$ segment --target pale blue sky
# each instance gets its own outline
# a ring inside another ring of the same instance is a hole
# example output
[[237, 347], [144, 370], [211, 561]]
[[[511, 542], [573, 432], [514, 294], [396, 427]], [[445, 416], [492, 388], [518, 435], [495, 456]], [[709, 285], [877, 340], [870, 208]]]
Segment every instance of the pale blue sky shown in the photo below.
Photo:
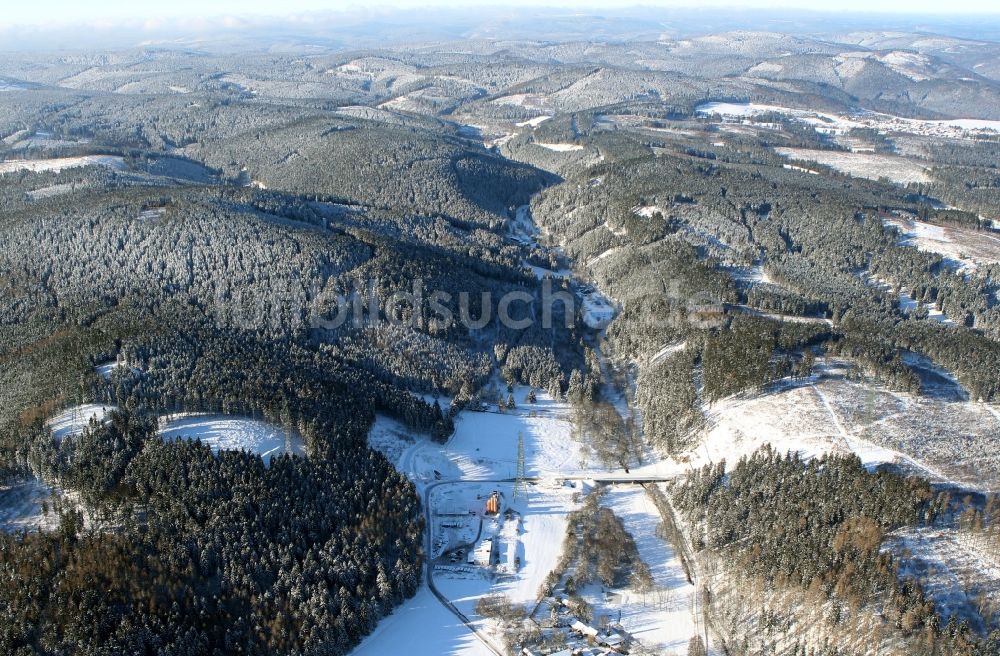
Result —
[[397, 7], [412, 9], [429, 6], [442, 7], [496, 6], [505, 5], [536, 7], [620, 8], [638, 5], [671, 7], [712, 6], [759, 8], [793, 8], [815, 10], [909, 13], [946, 13], [950, 15], [977, 13], [998, 13], [994, 0], [956, 0], [943, 4], [938, 0], [886, 0], [878, 3], [867, 0], [832, 0], [830, 5], [807, 0], [607, 0], [468, 0], [461, 2], [450, 0], [375, 0], [371, 3], [354, 0], [155, 0], [149, 3], [138, 0], [7, 0], [0, 12], [0, 25], [105, 24], [127, 19], [150, 21], [152, 26], [157, 18], [188, 18], [193, 19], [224, 16], [246, 18], [258, 16], [275, 16], [361, 9], [368, 10]]

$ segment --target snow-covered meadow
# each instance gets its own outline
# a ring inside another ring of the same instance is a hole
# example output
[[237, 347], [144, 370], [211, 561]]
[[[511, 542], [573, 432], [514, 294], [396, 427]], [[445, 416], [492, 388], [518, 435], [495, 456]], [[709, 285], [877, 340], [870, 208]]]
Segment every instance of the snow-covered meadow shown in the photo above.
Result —
[[488, 648], [454, 615], [436, 598], [426, 586], [422, 586], [414, 597], [408, 600], [379, 622], [374, 631], [368, 636], [351, 652], [352, 656], [383, 656], [402, 653], [418, 656], [493, 656], [493, 652]]
[[756, 103], [707, 102], [696, 107], [696, 114], [702, 116], [718, 116], [731, 120], [735, 119], [744, 122], [754, 117], [772, 113], [781, 114], [812, 125], [819, 131], [835, 134], [843, 134], [854, 128], [872, 128], [884, 133], [901, 132], [929, 136], [960, 138], [981, 133], [991, 134], [1000, 131], [1000, 121], [992, 120], [962, 118], [940, 119], [935, 120], [904, 118], [872, 111], [862, 111], [844, 115], [827, 112]]
[[272, 457], [288, 454], [302, 456], [306, 455], [301, 435], [294, 429], [286, 429], [269, 423], [248, 418], [208, 414], [182, 415], [161, 420], [158, 434], [166, 441], [181, 439], [198, 440], [211, 447], [214, 453], [224, 450], [245, 451], [259, 455], [264, 459], [265, 464], [269, 463]]
[[58, 514], [51, 504], [55, 494], [51, 488], [35, 478], [27, 478], [0, 484], [0, 531], [9, 532], [47, 530], [53, 530], [58, 524]]
[[369, 444], [386, 455], [397, 468], [418, 483], [446, 480], [471, 479], [490, 480], [513, 479], [516, 474], [519, 435], [523, 440], [526, 476], [574, 475], [584, 471], [596, 459], [591, 450], [574, 438], [571, 409], [567, 403], [554, 400], [545, 393], [538, 393], [534, 404], [527, 401], [528, 387], [518, 386], [513, 393], [517, 408], [500, 412], [492, 405], [488, 411], [465, 411], [456, 416], [454, 433], [445, 445], [435, 444], [424, 436], [414, 435], [399, 423], [385, 417], [378, 417], [369, 437]]
[[542, 123], [552, 118], [552, 116], [548, 115], [542, 115], [527, 120], [522, 122], [515, 123], [516, 127], [530, 127], [534, 128], [538, 126]]
[[54, 438], [59, 441], [63, 439], [81, 434], [86, 427], [93, 421], [102, 423], [110, 413], [116, 409], [114, 405], [95, 404], [91, 403], [74, 406], [66, 409], [56, 415], [45, 424], [51, 430]]
[[[887, 463], [934, 481], [983, 490], [1000, 490], [1000, 411], [991, 404], [963, 400], [962, 390], [951, 383], [949, 393], [913, 394], [891, 391], [870, 381], [854, 381], [847, 378], [849, 363], [837, 360], [821, 360], [812, 379], [802, 381], [782, 380], [765, 393], [740, 395], [724, 399], [706, 408], [706, 426], [692, 451], [678, 460], [687, 468], [725, 460], [730, 464], [768, 444], [780, 452], [796, 452], [806, 459], [829, 453], [856, 453], [869, 468]], [[669, 475], [672, 469], [670, 459], [639, 469], [641, 473]], [[947, 372], [938, 372], [932, 385], [949, 387]]]
[[852, 176], [876, 180], [885, 177], [899, 184], [922, 183], [929, 183], [932, 179], [929, 172], [930, 168], [914, 160], [895, 156], [870, 153], [859, 153], [828, 150], [817, 150], [798, 148], [775, 148], [776, 153], [792, 160], [816, 162]]
[[902, 244], [913, 246], [922, 251], [936, 253], [953, 263], [958, 270], [975, 270], [979, 264], [995, 264], [1000, 262], [1000, 233], [992, 230], [976, 230], [952, 226], [939, 226], [906, 216], [887, 219], [886, 223], [899, 229]]
[[85, 156], [32, 160], [14, 160], [0, 161], [0, 174], [4, 174], [24, 170], [36, 172], [50, 171], [57, 172], [67, 169], [94, 165], [107, 167], [116, 170], [124, 170], [125, 166], [124, 159], [118, 156], [100, 155], [89, 155]]
[[578, 144], [566, 143], [555, 143], [535, 142], [535, 145], [543, 148], [557, 152], [572, 152], [584, 150], [584, 146]]

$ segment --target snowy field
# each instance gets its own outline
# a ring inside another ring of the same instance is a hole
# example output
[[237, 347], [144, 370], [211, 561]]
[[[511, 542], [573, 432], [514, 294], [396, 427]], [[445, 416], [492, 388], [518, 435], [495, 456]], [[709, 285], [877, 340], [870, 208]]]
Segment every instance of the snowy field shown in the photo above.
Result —
[[645, 218], [650, 218], [658, 213], [664, 216], [668, 215], [663, 208], [655, 205], [651, 206], [644, 205], [642, 206], [637, 206], [632, 208], [632, 212], [636, 215]]
[[708, 102], [698, 106], [695, 110], [697, 115], [706, 116], [718, 115], [725, 118], [738, 119], [745, 121], [753, 117], [774, 113], [793, 117], [800, 121], [814, 125], [817, 129], [835, 133], [845, 132], [853, 127], [861, 127], [860, 123], [849, 118], [826, 112], [796, 109], [781, 106], [753, 103]]
[[846, 116], [825, 112], [797, 109], [774, 105], [746, 103], [709, 102], [696, 107], [696, 114], [703, 116], [717, 115], [730, 119], [746, 121], [753, 117], [769, 113], [779, 113], [812, 125], [819, 131], [834, 134], [843, 134], [853, 128], [872, 128], [884, 133], [902, 132], [927, 136], [958, 138], [1000, 132], [1000, 121], [965, 118], [958, 118], [938, 120], [911, 119], [870, 111], [859, 112]]
[[455, 432], [445, 445], [435, 444], [425, 437], [411, 434], [404, 426], [386, 417], [378, 417], [369, 437], [369, 444], [384, 454], [402, 472], [419, 484], [435, 481], [435, 470], [441, 474], [441, 480], [471, 479], [494, 480], [515, 478], [519, 435], [523, 437], [526, 476], [576, 474], [596, 459], [590, 451], [574, 439], [570, 405], [555, 401], [545, 393], [538, 393], [536, 403], [530, 404], [526, 398], [530, 388], [518, 385], [513, 392], [517, 408], [499, 413], [494, 406], [486, 412], [463, 411], [455, 420]]
[[352, 656], [386, 656], [402, 653], [419, 656], [492, 656], [492, 652], [454, 615], [442, 605], [424, 584], [412, 599], [406, 601], [389, 616], [380, 621], [373, 632], [362, 641], [360, 645], [351, 652]]
[[516, 106], [538, 111], [544, 111], [549, 104], [549, 100], [545, 96], [534, 94], [512, 94], [500, 97], [490, 101], [494, 104], [504, 106]]
[[621, 247], [613, 247], [609, 249], [598, 254], [589, 260], [587, 264], [588, 267], [591, 267], [605, 259], [606, 259], [619, 252], [622, 250]]
[[281, 427], [265, 422], [246, 418], [207, 414], [205, 415], [185, 415], [161, 421], [159, 431], [160, 436], [167, 441], [179, 439], [200, 439], [202, 443], [211, 447], [214, 453], [224, 450], [245, 451], [257, 454], [263, 457], [265, 464], [270, 462], [272, 457], [287, 453], [302, 456], [306, 455], [301, 435], [293, 429], [287, 431]]
[[547, 115], [543, 115], [521, 122], [515, 123], [516, 127], [525, 127], [529, 126], [534, 128], [553, 117]]
[[650, 357], [649, 364], [654, 364], [659, 361], [668, 356], [681, 351], [685, 349], [687, 345], [686, 341], [677, 342], [668, 344], [663, 347], [652, 356]]
[[852, 176], [876, 180], [885, 177], [898, 184], [921, 183], [928, 183], [932, 181], [927, 167], [912, 160], [887, 155], [793, 148], [776, 148], [775, 152], [789, 159], [811, 161], [830, 167], [838, 171]]
[[55, 416], [46, 423], [52, 432], [55, 439], [59, 440], [81, 434], [86, 427], [90, 424], [91, 420], [101, 422], [116, 407], [111, 405], [93, 404], [83, 404], [66, 409]]
[[4, 174], [24, 170], [36, 172], [51, 171], [57, 172], [67, 169], [96, 165], [103, 166], [117, 170], [124, 170], [125, 166], [123, 157], [100, 155], [33, 160], [18, 160], [0, 161], [0, 174]]
[[33, 201], [63, 195], [87, 188], [89, 185], [83, 183], [79, 184], [75, 183], [64, 183], [60, 184], [52, 185], [27, 192], [28, 198]]
[[886, 223], [900, 229], [902, 244], [913, 246], [922, 251], [936, 253], [953, 262], [960, 269], [974, 270], [979, 263], [984, 265], [1000, 263], [1000, 233], [984, 230], [975, 230], [951, 226], [939, 226], [908, 217], [887, 219]]
[[535, 142], [535, 145], [543, 148], [557, 152], [572, 152], [584, 150], [584, 146], [578, 144], [566, 143], [553, 143]]
[[576, 472], [585, 467], [588, 461], [587, 450], [573, 438], [570, 409], [566, 404], [553, 401], [546, 395], [540, 394], [536, 404], [529, 404], [525, 398], [527, 390], [518, 388], [514, 394], [520, 408], [500, 414], [493, 412], [467, 412], [456, 418], [456, 432], [447, 447], [466, 478], [482, 477], [507, 478], [515, 476], [519, 435], [523, 437], [526, 475], [531, 476]]
[[894, 293], [898, 299], [900, 310], [904, 313], [909, 314], [921, 309], [926, 310], [928, 320], [948, 325], [954, 325], [954, 321], [949, 318], [932, 303], [921, 303], [912, 297], [906, 288], [895, 289], [892, 284], [882, 279], [873, 277], [865, 272], [862, 276], [866, 284], [890, 295]]
[[[456, 419], [456, 431], [445, 445], [435, 444], [425, 437], [412, 434], [392, 419], [378, 417], [369, 437], [369, 444], [380, 451], [423, 490], [428, 490], [431, 515], [430, 551], [435, 587], [482, 631], [497, 641], [493, 624], [475, 615], [475, 604], [484, 595], [499, 591], [531, 611], [536, 603], [539, 587], [559, 561], [567, 524], [567, 516], [590, 485], [581, 481], [564, 482], [561, 478], [604, 474], [594, 454], [574, 439], [569, 406], [540, 393], [535, 404], [527, 403], [528, 387], [519, 386], [513, 391], [517, 408], [503, 413], [463, 411]], [[405, 644], [415, 621], [402, 612], [429, 615], [437, 610], [413, 603], [382, 622], [355, 654], [390, 653], [392, 645]], [[433, 635], [415, 653], [453, 654], [480, 653], [481, 643], [455, 640], [453, 616], [439, 604], [444, 620], [431, 619]], [[487, 537], [495, 540], [498, 563], [493, 572], [447, 556], [459, 548], [464, 552]], [[525, 482], [516, 495], [511, 479], [516, 478], [519, 435], [523, 443], [525, 476], [541, 479]], [[501, 509], [498, 515], [485, 515], [485, 501], [495, 489], [501, 496]], [[428, 592], [424, 587], [416, 599], [423, 599]]]
[[32, 478], [0, 484], [0, 531], [9, 532], [47, 530], [53, 530], [58, 524], [58, 516], [52, 506], [53, 490], [37, 479]]
[[1000, 490], [1000, 412], [992, 405], [895, 392], [845, 379], [846, 364], [836, 361], [818, 363], [818, 375], [809, 381], [783, 382], [785, 386], [761, 395], [729, 397], [707, 408], [707, 425], [702, 443], [689, 454], [690, 464], [696, 466], [725, 459], [729, 464], [769, 443], [780, 452], [794, 451], [809, 459], [828, 453], [856, 453], [870, 468], [887, 462], [936, 482], [957, 483], [973, 489]]
[[[460, 547], [480, 539], [495, 539], [497, 546], [499, 575], [495, 583], [477, 571], [468, 572], [466, 567], [451, 568], [447, 565], [439, 565], [435, 572], [435, 579], [442, 592], [475, 581], [477, 593], [503, 592], [515, 603], [533, 606], [540, 586], [558, 562], [567, 524], [567, 515], [578, 505], [574, 500], [575, 493], [582, 489], [582, 483], [546, 482], [526, 483], [514, 498], [514, 485], [510, 483], [456, 483], [437, 486], [433, 491], [432, 506], [441, 516], [435, 522], [434, 543], [438, 543], [438, 537], [447, 537], [448, 529], [439, 525], [452, 523], [451, 516], [464, 513], [473, 518], [476, 530], [457, 539], [444, 540], [440, 550], [433, 544], [435, 558], [449, 550]], [[501, 511], [498, 516], [487, 516], [482, 513], [485, 500], [494, 489], [502, 494]], [[508, 509], [514, 513], [509, 520], [504, 515]]]
[[583, 302], [583, 321], [590, 328], [599, 330], [608, 326], [615, 317], [617, 313], [616, 309], [606, 297], [596, 290], [584, 290], [581, 295]]
[[[465, 482], [471, 480], [496, 481], [515, 478], [519, 437], [523, 443], [526, 476], [556, 477], [575, 474], [595, 458], [574, 439], [569, 406], [540, 393], [535, 404], [527, 403], [528, 387], [517, 386], [513, 392], [517, 408], [503, 413], [463, 411], [456, 419], [456, 431], [444, 446], [411, 432], [394, 420], [378, 416], [369, 437], [369, 444], [382, 453], [423, 490], [431, 486], [429, 504], [432, 513], [431, 550], [436, 588], [483, 631], [492, 632], [491, 624], [474, 615], [475, 604], [481, 596], [499, 590], [519, 603], [530, 604], [540, 585], [559, 559], [568, 514], [580, 482], [571, 486], [554, 480], [526, 483], [515, 499], [513, 483]], [[423, 586], [416, 597], [380, 623], [376, 631], [353, 653], [363, 655], [392, 653], [405, 644], [408, 652], [423, 654], [477, 654], [492, 653]], [[450, 550], [467, 547], [486, 537], [496, 538], [500, 563], [496, 579], [480, 568], [442, 558]], [[502, 492], [502, 510], [514, 510], [512, 518], [485, 515], [485, 500], [494, 489]], [[420, 630], [425, 637], [414, 644], [413, 631]]]

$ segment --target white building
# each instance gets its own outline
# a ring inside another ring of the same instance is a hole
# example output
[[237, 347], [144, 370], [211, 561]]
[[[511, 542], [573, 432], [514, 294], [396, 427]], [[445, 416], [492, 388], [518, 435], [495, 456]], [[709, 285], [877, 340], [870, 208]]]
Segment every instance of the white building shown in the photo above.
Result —
[[468, 564], [483, 567], [488, 567], [492, 565], [494, 560], [495, 547], [493, 539], [484, 539], [475, 548], [469, 551], [467, 559]]

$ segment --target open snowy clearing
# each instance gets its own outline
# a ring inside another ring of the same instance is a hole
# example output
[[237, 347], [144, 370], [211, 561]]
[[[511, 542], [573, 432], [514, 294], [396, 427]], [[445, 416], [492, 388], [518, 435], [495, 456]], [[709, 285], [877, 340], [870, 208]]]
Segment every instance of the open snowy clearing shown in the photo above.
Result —
[[730, 464], [768, 444], [780, 452], [794, 451], [808, 459], [828, 453], [856, 453], [869, 468], [891, 463], [908, 473], [920, 475], [932, 481], [955, 484], [978, 490], [1000, 490], [1000, 413], [989, 404], [894, 392], [869, 384], [846, 380], [847, 365], [839, 361], [823, 361], [817, 364], [817, 374], [809, 381], [782, 381], [775, 389], [759, 395], [730, 397], [706, 408], [707, 424], [700, 444], [690, 452], [687, 464], [694, 467], [724, 459]]
[[583, 320], [586, 325], [593, 329], [602, 329], [609, 325], [618, 312], [609, 300], [597, 291], [594, 290], [589, 292], [585, 291], [582, 295], [583, 305]]
[[[570, 407], [539, 393], [536, 404], [527, 403], [528, 388], [518, 385], [513, 392], [517, 408], [503, 413], [464, 411], [457, 417], [455, 433], [444, 446], [411, 432], [394, 420], [378, 416], [368, 441], [423, 490], [428, 490], [430, 565], [436, 589], [494, 643], [500, 641], [495, 624], [476, 615], [474, 606], [483, 595], [499, 592], [531, 611], [535, 606], [539, 587], [558, 562], [567, 526], [567, 516], [594, 482], [559, 480], [564, 477], [601, 477], [620, 474], [605, 471], [590, 450], [574, 440]], [[636, 632], [636, 639], [669, 653], [684, 653], [693, 630], [691, 591], [671, 550], [654, 535], [660, 517], [641, 489], [623, 487], [608, 499], [625, 519], [653, 573], [658, 590], [642, 598], [625, 590], [600, 600], [600, 608], [611, 617], [621, 609], [623, 621]], [[417, 646], [417, 653], [483, 653], [470, 632], [466, 641], [456, 641], [461, 631], [441, 605], [442, 616], [431, 617], [436, 611], [420, 601], [429, 597], [425, 586], [414, 600], [383, 621], [355, 653], [368, 654], [392, 652], [417, 622], [427, 621], [429, 633]], [[497, 565], [490, 569], [467, 563], [465, 553], [487, 538], [495, 541]], [[524, 484], [515, 495], [514, 483], [505, 481], [517, 476], [518, 435], [523, 440], [526, 477], [550, 478]], [[487, 516], [484, 503], [494, 490], [500, 494], [500, 513]], [[673, 474], [682, 474], [688, 467], [676, 462], [667, 466]]]
[[882, 279], [876, 278], [867, 273], [863, 273], [862, 277], [866, 284], [880, 290], [889, 295], [895, 294], [898, 299], [900, 310], [907, 315], [923, 308], [927, 313], [927, 319], [947, 325], [954, 325], [954, 321], [949, 318], [932, 303], [921, 303], [912, 297], [906, 288], [895, 289], [893, 285]]
[[754, 265], [742, 267], [738, 266], [719, 267], [719, 269], [727, 273], [737, 282], [749, 285], [760, 284], [774, 284], [763, 268], [759, 263]]
[[649, 364], [654, 364], [669, 355], [676, 353], [685, 349], [687, 344], [685, 340], [680, 342], [672, 343], [667, 345], [662, 348], [652, 356], [649, 361]]
[[84, 404], [65, 409], [45, 423], [51, 429], [54, 439], [59, 440], [81, 434], [91, 421], [101, 422], [116, 408], [112, 405], [94, 404]]
[[544, 148], [557, 152], [572, 152], [584, 150], [584, 146], [578, 144], [564, 143], [553, 143], [535, 142], [535, 145]]
[[[433, 548], [438, 556], [439, 535], [455, 522], [455, 516], [475, 514], [481, 528], [471, 541], [464, 543], [447, 543], [440, 547], [443, 551], [492, 539], [495, 546], [497, 564], [492, 569], [460, 562], [451, 564], [443, 558], [433, 565], [436, 588], [482, 632], [490, 636], [493, 644], [501, 644], [494, 623], [478, 616], [475, 611], [478, 600], [487, 594], [502, 593], [530, 613], [536, 607], [538, 591], [548, 575], [558, 564], [566, 531], [568, 514], [578, 505], [573, 495], [584, 488], [583, 482], [563, 483], [552, 481], [525, 485], [515, 499], [513, 483], [461, 483], [441, 485], [434, 489], [431, 505], [441, 515], [434, 518]], [[499, 514], [486, 516], [482, 511], [485, 500], [494, 490], [499, 492], [502, 498]]]
[[517, 409], [499, 412], [494, 408], [485, 412], [463, 411], [455, 420], [455, 432], [445, 445], [436, 444], [421, 436], [412, 436], [400, 423], [379, 416], [369, 436], [369, 445], [384, 453], [397, 468], [417, 482], [434, 480], [435, 469], [443, 479], [506, 479], [515, 477], [519, 435], [523, 438], [526, 476], [578, 473], [594, 456], [573, 437], [570, 408], [567, 403], [554, 401], [546, 394], [538, 392], [535, 405], [525, 399], [530, 389], [519, 385], [513, 392]]
[[788, 164], [783, 164], [782, 166], [784, 169], [791, 170], [812, 175], [820, 175], [819, 171], [799, 166]]
[[547, 115], [543, 115], [522, 122], [514, 123], [518, 127], [525, 127], [529, 126], [534, 128], [553, 117]]
[[493, 100], [491, 102], [498, 105], [513, 106], [521, 107], [532, 110], [544, 111], [549, 103], [547, 98], [543, 96], [534, 94], [525, 94], [512, 94], [500, 97]]
[[697, 115], [706, 116], [716, 115], [728, 118], [735, 118], [745, 120], [757, 116], [774, 113], [793, 117], [803, 122], [814, 125], [818, 129], [825, 129], [832, 132], [840, 132], [848, 130], [853, 127], [861, 127], [859, 123], [849, 118], [826, 112], [796, 109], [781, 106], [753, 103], [708, 102], [696, 107], [695, 111]]
[[287, 430], [272, 424], [247, 418], [207, 414], [205, 415], [184, 415], [168, 419], [161, 419], [159, 434], [165, 440], [188, 439], [193, 440], [200, 439], [202, 443], [210, 446], [214, 454], [224, 450], [245, 451], [261, 455], [267, 465], [272, 457], [286, 454], [305, 456], [304, 444], [301, 435], [294, 429]]
[[609, 249], [600, 253], [592, 258], [587, 264], [588, 268], [593, 266], [601, 261], [610, 257], [621, 250], [621, 247], [613, 247]]
[[27, 192], [28, 198], [33, 201], [63, 195], [87, 188], [90, 185], [73, 183], [64, 183], [60, 184], [52, 185]]
[[793, 148], [776, 148], [775, 152], [789, 159], [803, 161], [813, 161], [852, 176], [876, 180], [885, 177], [898, 184], [921, 183], [928, 183], [932, 180], [927, 167], [912, 160], [887, 155]]
[[909, 314], [919, 310], [922, 306], [927, 312], [927, 319], [947, 325], [954, 325], [955, 322], [946, 316], [943, 311], [937, 309], [935, 305], [931, 304], [922, 304], [913, 298], [906, 289], [900, 289], [898, 296], [901, 310], [905, 313]]
[[351, 652], [352, 656], [383, 656], [401, 653], [411, 654], [415, 656], [492, 656], [492, 652], [455, 616], [440, 603], [424, 584], [412, 599], [406, 601], [390, 615], [379, 622], [372, 634], [368, 636]]
[[[433, 491], [432, 504], [436, 514], [432, 537], [433, 557], [440, 557], [443, 552], [464, 546], [478, 539], [494, 539], [497, 545], [499, 577], [493, 582], [476, 568], [470, 573], [462, 562], [458, 568], [438, 564], [434, 577], [443, 592], [452, 586], [449, 581], [479, 581], [479, 593], [503, 592], [515, 603], [533, 606], [540, 586], [557, 564], [566, 530], [568, 513], [575, 507], [574, 494], [581, 489], [581, 483], [538, 482], [525, 484], [515, 499], [513, 483], [456, 483], [437, 486]], [[468, 534], [451, 536], [453, 518], [461, 515], [472, 517], [478, 530], [472, 532], [472, 540], [465, 540]], [[483, 513], [485, 500], [493, 490], [499, 491], [502, 499], [499, 515], [488, 516]], [[508, 509], [514, 514], [509, 519], [504, 516]]]
[[703, 116], [715, 115], [747, 122], [750, 118], [770, 113], [782, 114], [812, 125], [817, 131], [841, 135], [853, 128], [873, 128], [883, 133], [902, 132], [921, 135], [960, 138], [986, 133], [1000, 132], [1000, 121], [969, 118], [960, 118], [932, 120], [904, 118], [882, 113], [867, 111], [853, 113], [849, 116], [825, 112], [797, 109], [774, 105], [751, 103], [708, 102], [696, 107], [696, 114]]
[[[496, 538], [500, 563], [497, 578], [462, 561], [441, 560], [433, 564], [435, 586], [482, 631], [492, 636], [493, 624], [475, 616], [474, 607], [480, 597], [492, 591], [503, 592], [519, 603], [531, 605], [539, 586], [559, 559], [568, 513], [574, 505], [574, 493], [582, 486], [550, 482], [526, 483], [515, 498], [513, 483], [463, 482], [437, 484], [430, 492], [429, 505], [432, 517], [430, 532], [432, 558], [439, 558], [451, 549], [467, 548], [481, 538]], [[456, 419], [456, 430], [445, 446], [413, 433], [394, 420], [379, 416], [369, 436], [369, 445], [380, 451], [422, 489], [438, 482], [461, 479], [503, 480], [516, 477], [519, 435], [523, 444], [526, 476], [575, 474], [594, 458], [573, 438], [569, 407], [539, 392], [535, 405], [527, 402], [528, 387], [517, 386], [513, 393], [518, 408], [503, 413], [463, 411]], [[423, 587], [416, 597], [380, 623], [375, 633], [364, 641], [354, 654], [380, 654], [397, 652], [400, 644], [407, 644], [407, 651], [422, 654], [482, 654], [491, 652]], [[485, 499], [496, 489], [503, 498], [501, 515], [486, 516]], [[413, 631], [421, 631], [422, 638], [414, 644]], [[503, 515], [508, 508], [515, 511], [509, 519]]]
[[535, 404], [527, 402], [528, 388], [519, 386], [514, 391], [514, 400], [518, 407], [514, 411], [496, 412], [464, 412], [455, 419], [455, 432], [444, 450], [462, 472], [463, 478], [513, 478], [516, 473], [518, 435], [524, 439], [525, 474], [529, 476], [577, 472], [585, 467], [588, 460], [587, 449], [574, 439], [570, 405], [560, 401], [555, 401], [546, 394], [539, 394]]
[[58, 515], [52, 507], [53, 490], [39, 480], [33, 478], [26, 480], [20, 480], [0, 485], [0, 531], [11, 532], [23, 531], [52, 530], [58, 525]]
[[653, 205], [654, 206], [637, 206], [631, 209], [635, 215], [645, 218], [650, 218], [658, 213], [665, 216], [666, 212], [661, 207]]
[[117, 170], [124, 170], [125, 166], [123, 157], [102, 155], [85, 156], [35, 160], [16, 160], [0, 161], [0, 174], [4, 174], [24, 170], [36, 172], [51, 171], [58, 172], [66, 169], [97, 165]]
[[913, 246], [922, 251], [937, 253], [952, 261], [961, 269], [975, 269], [977, 264], [994, 264], [1000, 262], [1000, 233], [987, 230], [975, 230], [951, 226], [940, 226], [908, 217], [894, 217], [886, 220], [886, 224], [895, 226], [900, 232], [903, 244]]

